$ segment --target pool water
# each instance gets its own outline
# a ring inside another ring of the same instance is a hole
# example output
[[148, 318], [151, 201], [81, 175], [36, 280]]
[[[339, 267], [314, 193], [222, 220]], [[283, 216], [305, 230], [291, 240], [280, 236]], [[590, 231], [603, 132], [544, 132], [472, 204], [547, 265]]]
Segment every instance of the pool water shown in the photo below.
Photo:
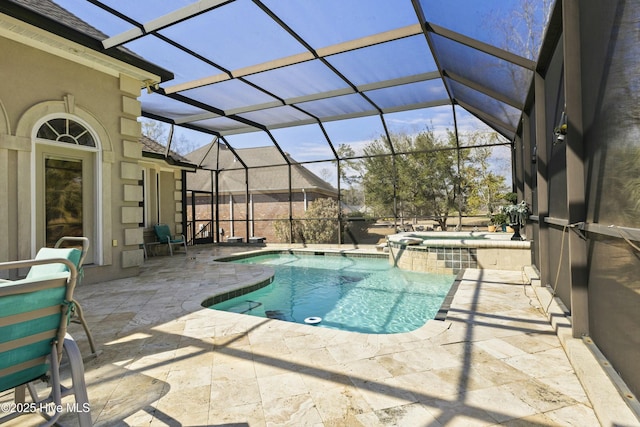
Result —
[[412, 331], [424, 325], [426, 321], [435, 317], [456, 276], [404, 271], [391, 267], [387, 259], [353, 258], [348, 257], [288, 254], [268, 254], [235, 261], [239, 263], [258, 263], [270, 265], [275, 271], [274, 281], [264, 288], [214, 305], [209, 308], [299, 323], [323, 319], [314, 326], [355, 332], [386, 334]]

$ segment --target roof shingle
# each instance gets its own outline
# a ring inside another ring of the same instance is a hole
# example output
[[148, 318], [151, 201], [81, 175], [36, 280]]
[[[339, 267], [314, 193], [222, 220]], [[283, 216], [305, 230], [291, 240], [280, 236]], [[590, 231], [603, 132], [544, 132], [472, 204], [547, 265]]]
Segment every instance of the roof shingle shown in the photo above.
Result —
[[[270, 146], [235, 150], [249, 168], [249, 190], [253, 192], [273, 192], [288, 191], [289, 185], [288, 173], [289, 167], [276, 147]], [[207, 145], [185, 156], [192, 163], [199, 164], [202, 160], [202, 167], [207, 169], [223, 171], [220, 175], [220, 192], [244, 192], [246, 187], [246, 179], [244, 167], [236, 159], [233, 153], [222, 144], [215, 143], [211, 151]], [[333, 196], [337, 195], [337, 190], [330, 184], [288, 156], [291, 166], [291, 188], [295, 191], [316, 191]], [[199, 170], [194, 174], [189, 174], [187, 178], [189, 190], [211, 191], [212, 187], [210, 170]]]

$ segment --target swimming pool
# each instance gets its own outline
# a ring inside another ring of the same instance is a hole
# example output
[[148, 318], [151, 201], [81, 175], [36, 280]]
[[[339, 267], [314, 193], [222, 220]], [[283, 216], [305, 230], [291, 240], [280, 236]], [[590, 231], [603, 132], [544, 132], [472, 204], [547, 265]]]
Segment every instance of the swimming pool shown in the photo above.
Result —
[[274, 281], [261, 289], [209, 306], [215, 309], [299, 323], [313, 323], [319, 319], [318, 327], [360, 332], [384, 334], [406, 332], [417, 329], [436, 316], [455, 279], [455, 275], [411, 272], [393, 268], [386, 259], [381, 259], [341, 256], [296, 254], [285, 253], [261, 255], [234, 261], [240, 263], [260, 263], [270, 265], [275, 271]]

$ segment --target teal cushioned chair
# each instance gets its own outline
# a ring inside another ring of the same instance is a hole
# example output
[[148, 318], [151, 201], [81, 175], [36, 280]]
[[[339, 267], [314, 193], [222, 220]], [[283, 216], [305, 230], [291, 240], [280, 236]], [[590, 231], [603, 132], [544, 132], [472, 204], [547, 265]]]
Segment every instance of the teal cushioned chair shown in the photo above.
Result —
[[184, 245], [185, 255], [187, 252], [186, 241], [184, 235], [172, 235], [169, 226], [166, 224], [156, 224], [154, 227], [154, 231], [159, 242], [162, 243], [167, 243], [169, 248], [169, 252], [172, 257], [173, 252], [172, 245]]
[[[66, 259], [73, 263], [77, 270], [81, 269], [79, 263], [82, 255], [81, 251], [75, 248], [41, 248], [36, 255], [35, 260], [42, 260], [60, 258]], [[57, 263], [47, 263], [45, 264], [35, 265], [31, 267], [26, 277], [28, 279], [55, 273], [64, 272], [68, 272], [68, 268], [65, 264]]]
[[[47, 420], [42, 426], [54, 425], [64, 410], [61, 401], [63, 397], [73, 394], [79, 409], [78, 418], [80, 426], [91, 426], [91, 414], [84, 376], [84, 367], [78, 346], [67, 332], [67, 326], [74, 308], [73, 293], [77, 279], [77, 271], [75, 263], [63, 257], [0, 263], [0, 271], [17, 269], [30, 268], [30, 276], [20, 280], [0, 282], [0, 393], [14, 388], [14, 400], [18, 403], [25, 402], [25, 389], [31, 396], [31, 406]], [[67, 355], [71, 371], [72, 387], [68, 388], [61, 385], [59, 368], [63, 352]], [[45, 379], [51, 386], [49, 395], [41, 399], [35, 387], [35, 382]], [[0, 417], [0, 424], [31, 412], [31, 411], [12, 411]], [[76, 257], [77, 248], [67, 251], [70, 258]]]
[[[40, 249], [36, 255], [35, 259], [40, 260], [58, 258], [65, 258], [72, 262], [76, 267], [78, 274], [78, 285], [83, 277], [83, 263], [90, 245], [88, 238], [84, 237], [64, 236], [57, 241], [54, 248], [45, 247]], [[89, 343], [92, 356], [98, 355], [93, 337], [84, 316], [81, 305], [76, 301], [74, 301], [73, 319], [75, 323], [80, 323], [83, 327]], [[68, 271], [67, 267], [63, 264], [50, 263], [32, 266], [26, 277], [27, 279], [36, 277], [47, 274]], [[61, 247], [69, 244], [81, 246], [81, 250], [74, 247]]]

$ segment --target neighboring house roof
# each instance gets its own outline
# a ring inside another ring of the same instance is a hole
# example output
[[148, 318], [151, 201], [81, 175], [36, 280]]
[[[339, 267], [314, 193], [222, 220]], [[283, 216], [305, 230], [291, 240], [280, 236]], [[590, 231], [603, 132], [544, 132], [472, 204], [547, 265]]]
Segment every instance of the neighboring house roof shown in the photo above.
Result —
[[[219, 191], [223, 193], [232, 192], [246, 192], [246, 177], [244, 167], [236, 158], [233, 153], [222, 144], [214, 143], [213, 147], [205, 146], [184, 156], [193, 163], [200, 164], [205, 170], [199, 170], [194, 174], [187, 174], [187, 184], [189, 190], [212, 191], [211, 170], [224, 171], [220, 175]], [[249, 191], [254, 192], [277, 192], [288, 191], [289, 185], [288, 173], [289, 167], [276, 147], [271, 146], [235, 150], [249, 168]], [[338, 192], [333, 186], [288, 156], [288, 160], [291, 164], [291, 188], [295, 191], [314, 191], [333, 196], [337, 196]]]
[[169, 164], [194, 169], [197, 165], [192, 164], [188, 159], [171, 150], [169, 151], [168, 156], [165, 156], [166, 152], [166, 147], [150, 138], [144, 135], [142, 135], [139, 140], [142, 145], [142, 149], [143, 157], [165, 160]]

